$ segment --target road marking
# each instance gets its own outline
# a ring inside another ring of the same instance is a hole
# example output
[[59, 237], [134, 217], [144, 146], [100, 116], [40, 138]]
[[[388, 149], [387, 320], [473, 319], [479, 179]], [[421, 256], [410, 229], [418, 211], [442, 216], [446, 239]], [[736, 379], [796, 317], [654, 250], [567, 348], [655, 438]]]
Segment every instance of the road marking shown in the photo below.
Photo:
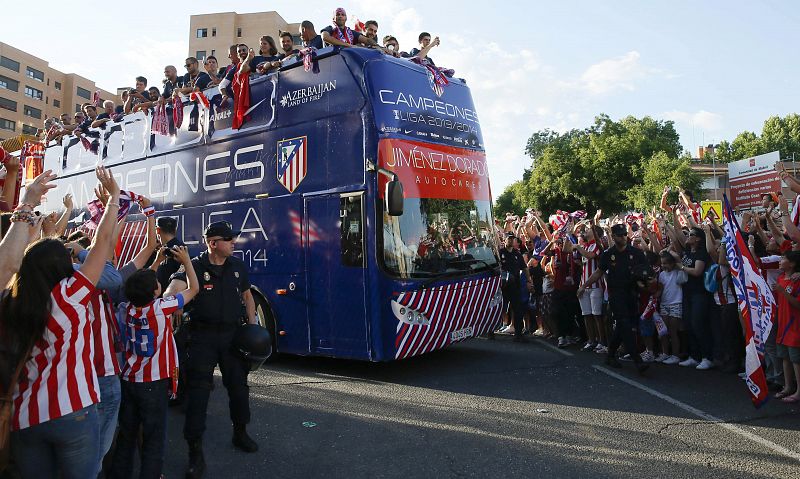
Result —
[[746, 430], [737, 425], [728, 423], [719, 418], [694, 407], [670, 396], [655, 390], [636, 381], [614, 372], [602, 366], [594, 365], [594, 369], [650, 394], [671, 404], [687, 412], [717, 425], [729, 431], [746, 438], [778, 453], [800, 462], [800, 453], [784, 447]]
[[561, 349], [551, 344], [546, 340], [542, 339], [538, 339], [537, 342], [540, 344], [553, 351], [569, 357], [573, 357], [574, 355], [573, 353], [563, 349]]

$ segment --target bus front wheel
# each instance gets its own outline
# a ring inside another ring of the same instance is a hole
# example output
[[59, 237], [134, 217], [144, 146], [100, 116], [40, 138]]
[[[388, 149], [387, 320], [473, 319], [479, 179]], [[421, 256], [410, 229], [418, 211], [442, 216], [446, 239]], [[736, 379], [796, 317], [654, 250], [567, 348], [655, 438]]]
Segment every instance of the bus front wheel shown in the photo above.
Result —
[[273, 352], [267, 362], [273, 361], [277, 354], [277, 327], [276, 320], [269, 304], [263, 296], [257, 291], [253, 290], [252, 295], [254, 299], [256, 312], [257, 323], [268, 330], [272, 339]]

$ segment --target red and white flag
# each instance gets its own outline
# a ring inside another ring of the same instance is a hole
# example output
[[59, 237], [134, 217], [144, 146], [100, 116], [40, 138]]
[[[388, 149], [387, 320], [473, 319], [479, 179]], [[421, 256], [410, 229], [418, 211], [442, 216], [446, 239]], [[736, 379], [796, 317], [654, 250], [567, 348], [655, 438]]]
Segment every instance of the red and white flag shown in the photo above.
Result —
[[773, 319], [776, 314], [776, 304], [773, 294], [759, 270], [745, 240], [726, 195], [724, 195], [723, 211], [726, 255], [731, 271], [731, 279], [734, 285], [745, 334], [745, 378], [754, 406], [759, 407], [767, 401], [769, 394], [765, 375], [761, 363], [766, 341], [773, 326]]
[[201, 107], [205, 109], [209, 109], [210, 104], [208, 98], [204, 94], [204, 93], [199, 91], [195, 91], [190, 94], [190, 101], [196, 101]]

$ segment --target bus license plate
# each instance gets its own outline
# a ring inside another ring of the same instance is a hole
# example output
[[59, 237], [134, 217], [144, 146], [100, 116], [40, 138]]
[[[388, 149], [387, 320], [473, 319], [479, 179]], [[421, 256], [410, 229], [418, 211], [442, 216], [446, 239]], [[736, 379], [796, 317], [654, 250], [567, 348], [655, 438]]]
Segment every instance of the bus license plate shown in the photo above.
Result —
[[450, 336], [451, 342], [459, 341], [472, 336], [473, 335], [473, 331], [471, 327], [467, 327], [462, 329], [451, 332]]

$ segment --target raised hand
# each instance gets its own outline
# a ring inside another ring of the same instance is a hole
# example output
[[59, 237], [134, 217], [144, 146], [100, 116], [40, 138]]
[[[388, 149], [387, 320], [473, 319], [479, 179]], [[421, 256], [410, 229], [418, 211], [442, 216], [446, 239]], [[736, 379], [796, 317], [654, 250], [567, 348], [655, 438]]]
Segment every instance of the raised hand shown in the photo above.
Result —
[[119, 198], [120, 189], [110, 170], [99, 165], [96, 169], [96, 175], [100, 183], [105, 189], [109, 194], [111, 198]]
[[51, 170], [47, 170], [35, 178], [33, 182], [25, 188], [25, 192], [23, 197], [20, 202], [34, 207], [40, 205], [42, 196], [49, 190], [57, 186], [49, 183], [57, 177]]
[[74, 206], [73, 199], [72, 195], [68, 193], [68, 194], [65, 195], [63, 199], [63, 203], [64, 207], [68, 210], [70, 210], [74, 209]]

